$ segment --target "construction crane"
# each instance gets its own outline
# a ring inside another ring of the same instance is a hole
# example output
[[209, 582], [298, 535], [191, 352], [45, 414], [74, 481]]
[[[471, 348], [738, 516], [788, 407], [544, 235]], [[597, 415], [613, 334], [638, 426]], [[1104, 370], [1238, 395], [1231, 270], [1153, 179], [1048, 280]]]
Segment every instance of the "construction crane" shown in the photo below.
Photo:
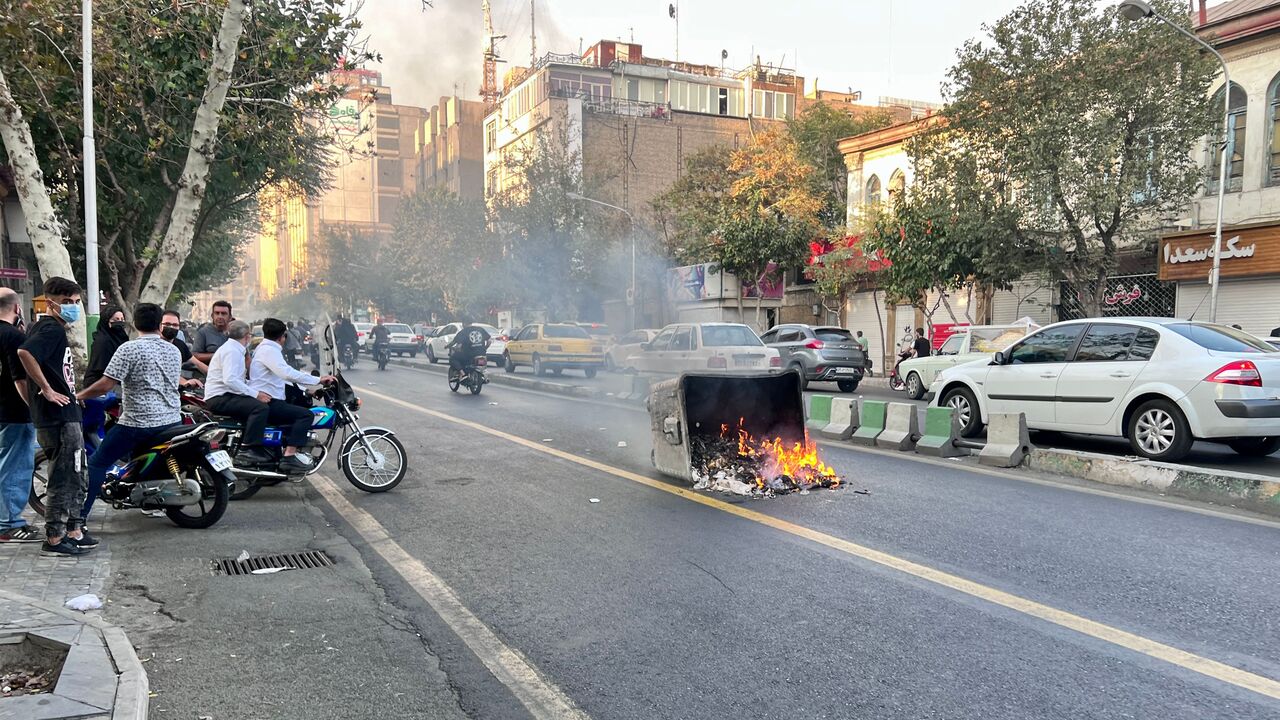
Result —
[[496, 33], [493, 26], [489, 0], [482, 0], [482, 8], [484, 28], [483, 75], [480, 94], [484, 103], [490, 107], [496, 104], [500, 95], [497, 83], [496, 72], [496, 63], [505, 62], [498, 57], [497, 42], [507, 36]]

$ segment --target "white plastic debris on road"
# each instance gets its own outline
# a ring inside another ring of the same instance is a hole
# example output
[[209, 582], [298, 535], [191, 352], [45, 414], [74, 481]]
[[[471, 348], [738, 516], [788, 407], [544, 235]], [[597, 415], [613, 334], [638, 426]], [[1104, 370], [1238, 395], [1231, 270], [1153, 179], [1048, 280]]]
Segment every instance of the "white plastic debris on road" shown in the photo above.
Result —
[[589, 501], [591, 503], [599, 503], [601, 502], [599, 498], [590, 498]]
[[694, 490], [701, 490], [747, 496], [754, 495], [754, 489], [752, 485], [741, 481], [729, 476], [723, 471], [718, 472], [712, 477], [694, 470]]
[[237, 562], [245, 562], [250, 558], [250, 554], [246, 550], [242, 550], [242, 551], [236, 558]]
[[251, 574], [260, 575], [272, 574], [284, 571], [290, 570], [293, 568], [285, 567], [269, 567], [265, 568], [260, 568], [251, 571]]
[[70, 609], [83, 612], [102, 608], [103, 604], [100, 598], [94, 594], [85, 594], [70, 599], [65, 602], [65, 606]]
[[628, 443], [625, 441], [619, 441], [617, 445], [617, 447], [621, 448], [625, 448], [628, 447]]

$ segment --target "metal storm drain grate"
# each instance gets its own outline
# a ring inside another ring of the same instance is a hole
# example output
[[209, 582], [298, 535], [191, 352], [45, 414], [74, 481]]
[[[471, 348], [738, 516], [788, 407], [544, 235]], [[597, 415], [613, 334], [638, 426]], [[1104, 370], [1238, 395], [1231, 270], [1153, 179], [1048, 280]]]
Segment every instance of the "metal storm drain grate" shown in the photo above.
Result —
[[312, 551], [292, 553], [233, 558], [216, 559], [212, 562], [213, 575], [236, 576], [258, 574], [266, 574], [286, 570], [304, 570], [330, 567], [335, 564], [333, 559], [322, 551]]

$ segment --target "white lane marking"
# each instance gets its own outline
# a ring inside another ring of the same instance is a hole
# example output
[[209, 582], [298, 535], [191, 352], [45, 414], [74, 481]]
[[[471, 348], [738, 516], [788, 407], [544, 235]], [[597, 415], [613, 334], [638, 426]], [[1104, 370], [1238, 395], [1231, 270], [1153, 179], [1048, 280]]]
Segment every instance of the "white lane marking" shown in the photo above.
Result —
[[550, 720], [566, 719], [588, 720], [589, 716], [578, 708], [568, 696], [540, 673], [533, 664], [518, 651], [502, 642], [495, 633], [467, 608], [452, 588], [394, 541], [384, 527], [367, 512], [352, 505], [330, 479], [320, 474], [310, 475], [312, 484], [335, 510], [434, 610], [500, 682], [507, 686], [534, 718]]

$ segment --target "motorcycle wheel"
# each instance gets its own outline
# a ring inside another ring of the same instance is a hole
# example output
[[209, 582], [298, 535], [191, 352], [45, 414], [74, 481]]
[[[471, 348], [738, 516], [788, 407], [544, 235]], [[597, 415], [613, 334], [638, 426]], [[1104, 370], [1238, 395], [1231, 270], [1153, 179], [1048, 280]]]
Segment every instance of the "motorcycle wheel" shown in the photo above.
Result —
[[402, 481], [407, 472], [407, 454], [404, 447], [391, 431], [383, 429], [371, 429], [364, 432], [365, 440], [376, 455], [371, 458], [369, 452], [360, 441], [360, 435], [349, 435], [344, 441], [340, 450], [340, 464], [344, 474], [352, 485], [365, 492], [378, 493], [390, 490]]
[[44, 501], [47, 493], [47, 468], [44, 467], [47, 461], [45, 450], [36, 450], [34, 461], [34, 470], [32, 480], [32, 487], [29, 494], [28, 503], [32, 510], [40, 517], [44, 517], [46, 508]]
[[448, 382], [449, 386], [452, 392], [458, 392], [461, 385], [461, 375], [452, 370], [449, 371]]
[[479, 395], [484, 382], [482, 377], [478, 372], [472, 374], [470, 380], [470, 391], [472, 395]]
[[187, 472], [188, 477], [193, 476], [202, 488], [202, 498], [196, 505], [177, 507], [167, 507], [165, 511], [170, 520], [180, 527], [191, 529], [202, 529], [210, 527], [218, 522], [224, 513], [229, 502], [229, 484], [221, 474], [217, 474], [204, 467], [198, 467]]

